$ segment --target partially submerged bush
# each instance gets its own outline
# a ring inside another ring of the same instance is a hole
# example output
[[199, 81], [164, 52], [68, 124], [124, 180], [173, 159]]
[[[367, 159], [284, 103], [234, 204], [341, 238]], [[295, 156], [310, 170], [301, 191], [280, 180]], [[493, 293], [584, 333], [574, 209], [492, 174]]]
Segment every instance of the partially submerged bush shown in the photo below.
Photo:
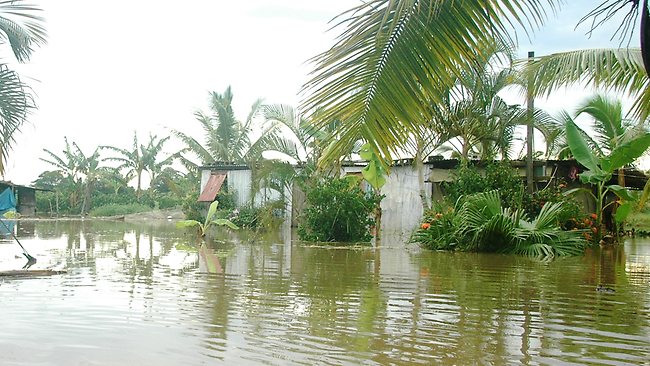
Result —
[[379, 204], [381, 196], [373, 192], [365, 192], [361, 190], [358, 179], [350, 178], [330, 179], [319, 182], [311, 187], [306, 187], [307, 205], [303, 213], [302, 220], [298, 230], [298, 234], [302, 240], [313, 241], [324, 241], [353, 242], [368, 241], [372, 238], [371, 231], [374, 220], [371, 216]]
[[566, 207], [564, 202], [545, 203], [537, 217], [531, 221], [522, 209], [503, 207], [498, 191], [490, 191], [467, 196], [459, 200], [455, 208], [447, 213], [448, 217], [441, 213], [435, 214], [433, 221], [431, 215], [414, 234], [411, 240], [426, 248], [435, 249], [456, 249], [466, 251], [495, 252], [503, 252], [542, 257], [547, 257], [582, 254], [587, 241], [581, 237], [582, 231], [578, 230], [564, 231], [560, 226], [560, 220]]
[[457, 242], [454, 234], [454, 227], [455, 211], [453, 207], [440, 202], [437, 202], [432, 209], [425, 211], [420, 229], [415, 231], [411, 240], [420, 244], [424, 248], [432, 250], [452, 250], [456, 248]]

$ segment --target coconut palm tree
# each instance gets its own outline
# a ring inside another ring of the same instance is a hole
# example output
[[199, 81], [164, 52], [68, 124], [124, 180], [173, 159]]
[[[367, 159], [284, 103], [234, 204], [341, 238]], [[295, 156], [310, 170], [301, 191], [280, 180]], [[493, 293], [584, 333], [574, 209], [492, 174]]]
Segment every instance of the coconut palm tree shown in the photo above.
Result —
[[345, 122], [338, 131], [339, 140], [333, 148], [328, 150], [326, 158], [332, 160], [348, 151], [352, 143], [361, 137], [370, 142], [373, 149], [387, 160], [391, 160], [411, 135], [418, 134], [420, 125], [432, 120], [433, 115], [427, 106], [444, 103], [445, 96], [440, 93], [441, 89], [452, 88], [463, 73], [476, 67], [476, 58], [486, 58], [494, 43], [509, 43], [508, 31], [511, 24], [517, 23], [530, 30], [532, 24], [541, 24], [545, 16], [545, 7], [555, 8], [560, 1], [507, 0], [495, 2], [412, 0], [370, 0], [343, 14], [338, 24], [344, 28], [335, 46], [311, 59], [315, 65], [313, 76], [302, 89], [307, 96], [303, 103], [303, 110], [314, 112], [318, 106], [325, 117], [337, 115]]
[[203, 129], [205, 145], [184, 132], [177, 130], [172, 130], [173, 134], [186, 144], [188, 150], [195, 154], [203, 165], [219, 162], [238, 163], [244, 163], [248, 160], [256, 160], [263, 151], [268, 141], [268, 136], [273, 133], [273, 128], [265, 127], [262, 131], [261, 137], [254, 141], [251, 140], [254, 119], [258, 114], [262, 104], [261, 100], [254, 101], [247, 118], [243, 123], [236, 118], [232, 106], [233, 94], [230, 87], [227, 87], [223, 94], [215, 92], [210, 92], [210, 114], [198, 111], [194, 114]]
[[[39, 15], [41, 9], [19, 0], [0, 0], [0, 43], [9, 44], [17, 62], [27, 62], [36, 47], [43, 45], [46, 41], [45, 36], [44, 19]], [[18, 74], [10, 69], [5, 63], [0, 63], [0, 175], [5, 173], [5, 162], [14, 140], [14, 133], [18, 131], [26, 119], [30, 110], [34, 108], [34, 102], [27, 85], [23, 83]]]
[[117, 162], [119, 165], [115, 168], [124, 174], [127, 180], [136, 177], [136, 196], [141, 196], [142, 176], [144, 172], [148, 172], [152, 182], [156, 177], [165, 167], [172, 164], [175, 158], [174, 154], [162, 160], [157, 159], [161, 153], [165, 143], [171, 138], [168, 136], [160, 139], [155, 135], [149, 135], [149, 141], [147, 145], [141, 144], [138, 141], [137, 133], [134, 132], [133, 144], [131, 150], [104, 145], [99, 148], [110, 150], [119, 154], [121, 156], [104, 158], [103, 160]]

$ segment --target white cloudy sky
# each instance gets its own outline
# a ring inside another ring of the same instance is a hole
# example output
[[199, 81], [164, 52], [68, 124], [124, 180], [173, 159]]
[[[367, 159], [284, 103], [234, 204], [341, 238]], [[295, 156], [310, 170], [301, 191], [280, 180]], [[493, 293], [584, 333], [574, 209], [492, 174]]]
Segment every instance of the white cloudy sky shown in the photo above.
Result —
[[[227, 1], [187, 0], [183, 1], [125, 0], [32, 0], [40, 4], [47, 20], [48, 44], [37, 51], [31, 63], [17, 67], [37, 95], [38, 109], [23, 129], [11, 154], [5, 179], [27, 185], [50, 166], [40, 160], [44, 148], [60, 153], [64, 144], [64, 136], [78, 143], [86, 154], [90, 154], [97, 145], [105, 144], [129, 148], [136, 130], [142, 143], [150, 133], [167, 136], [167, 128], [181, 129], [200, 136], [193, 116], [194, 110], [207, 108], [207, 93], [212, 90], [221, 92], [229, 85], [233, 87], [235, 112], [243, 120], [257, 97], [269, 102], [297, 105], [299, 88], [306, 80], [309, 67], [304, 61], [334, 44], [335, 31], [329, 31], [329, 21], [338, 14], [357, 4], [359, 0], [257, 0]], [[573, 0], [530, 39], [519, 33], [520, 53], [523, 57], [528, 50], [535, 50], [537, 55], [574, 49], [617, 46], [618, 42], [609, 41], [614, 23], [587, 39], [584, 27], [574, 30], [577, 20], [595, 5], [590, 0]], [[560, 92], [548, 101], [538, 101], [537, 105], [553, 110], [570, 108], [590, 94], [577, 90], [566, 93]]]

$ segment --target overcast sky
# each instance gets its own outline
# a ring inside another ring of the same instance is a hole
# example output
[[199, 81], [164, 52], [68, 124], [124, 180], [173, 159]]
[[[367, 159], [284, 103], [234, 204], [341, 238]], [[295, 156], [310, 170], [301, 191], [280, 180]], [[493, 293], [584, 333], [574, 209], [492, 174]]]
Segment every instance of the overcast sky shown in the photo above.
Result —
[[[228, 85], [233, 87], [235, 115], [244, 120], [256, 98], [263, 98], [265, 102], [297, 105], [300, 86], [306, 81], [310, 68], [306, 60], [331, 46], [338, 31], [328, 31], [332, 17], [357, 4], [358, 0], [272, 0], [213, 1], [205, 0], [166, 1], [140, 0], [58, 0], [54, 1], [34, 0], [43, 8], [47, 22], [48, 44], [37, 51], [29, 64], [15, 67], [37, 95], [38, 109], [23, 128], [11, 153], [5, 178], [19, 184], [29, 184], [43, 171], [53, 168], [42, 161], [44, 147], [58, 154], [64, 147], [64, 136], [78, 143], [85, 154], [91, 154], [96, 146], [103, 144], [126, 148], [131, 146], [134, 131], [138, 132], [140, 142], [145, 143], [150, 133], [166, 137], [169, 128], [184, 130], [198, 137], [202, 136], [192, 113], [199, 109], [207, 110], [208, 91], [222, 92]], [[596, 32], [588, 39], [585, 26], [573, 31], [577, 21], [595, 5], [590, 0], [573, 0], [529, 39], [522, 32], [518, 36], [521, 56], [534, 49], [537, 55], [582, 48], [617, 47], [618, 41], [609, 41], [616, 23]], [[548, 101], [537, 101], [537, 105], [553, 111], [563, 108], [570, 110], [590, 93], [575, 89], [568, 93], [560, 92]], [[639, 46], [636, 37], [631, 45]]]

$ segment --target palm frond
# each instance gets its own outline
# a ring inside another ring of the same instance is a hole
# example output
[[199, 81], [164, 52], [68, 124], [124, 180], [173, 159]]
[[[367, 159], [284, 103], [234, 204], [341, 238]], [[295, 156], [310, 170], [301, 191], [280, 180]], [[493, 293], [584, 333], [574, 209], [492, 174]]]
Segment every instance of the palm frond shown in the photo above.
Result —
[[312, 77], [304, 86], [302, 92], [307, 95], [302, 109], [312, 113], [318, 108], [327, 121], [338, 117], [345, 122], [338, 131], [338, 141], [325, 158], [333, 161], [347, 152], [351, 142], [362, 138], [371, 143], [372, 149], [389, 161], [411, 134], [419, 133], [418, 127], [432, 119], [425, 106], [444, 102], [446, 97], [438, 91], [453, 86], [466, 70], [471, 70], [484, 49], [495, 43], [510, 43], [507, 33], [516, 23], [527, 29], [542, 24], [545, 17], [545, 3], [554, 9], [560, 1], [518, 0], [507, 0], [495, 2], [423, 1], [371, 0], [351, 9], [338, 24], [343, 30], [334, 46], [311, 60], [315, 65]]
[[24, 124], [29, 113], [35, 106], [31, 95], [27, 86], [21, 80], [18, 74], [11, 70], [5, 64], [0, 64], [0, 146], [2, 147], [0, 153], [0, 174], [4, 174], [4, 164], [14, 142], [15, 133], [19, 131], [23, 124]]
[[533, 90], [536, 95], [547, 96], [556, 89], [581, 83], [591, 84], [598, 88], [625, 93], [635, 98], [631, 113], [635, 117], [645, 120], [650, 114], [650, 81], [644, 68], [641, 50], [637, 48], [630, 48], [626, 49], [588, 49], [557, 53], [540, 57], [531, 63], [526, 62], [524, 68], [525, 77], [532, 79]]
[[33, 5], [28, 4], [21, 0], [2, 0], [0, 3], [0, 41], [8, 42], [16, 58], [20, 62], [24, 62], [28, 60], [36, 47], [46, 44], [46, 33], [44, 25], [44, 18], [39, 15], [43, 10]]

